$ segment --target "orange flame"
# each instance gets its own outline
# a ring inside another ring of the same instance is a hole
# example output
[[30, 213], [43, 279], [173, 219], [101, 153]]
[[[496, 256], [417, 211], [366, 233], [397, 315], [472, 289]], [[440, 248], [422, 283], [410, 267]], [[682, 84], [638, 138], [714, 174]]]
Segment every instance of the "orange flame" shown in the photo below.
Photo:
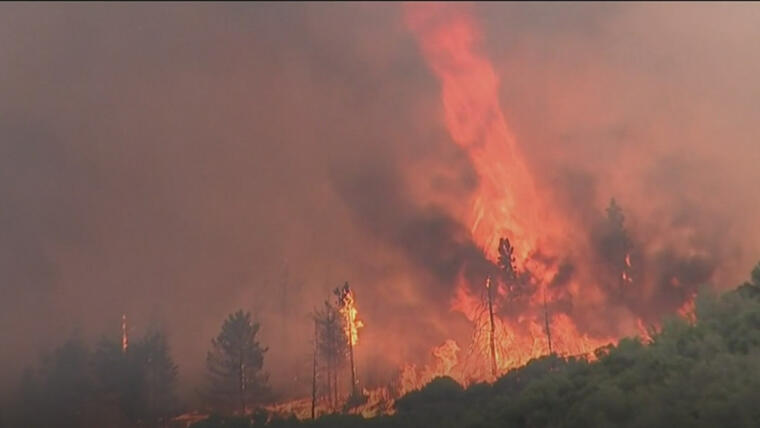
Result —
[[[461, 277], [451, 302], [451, 309], [463, 314], [473, 325], [472, 341], [465, 346], [450, 338], [431, 350], [428, 363], [422, 366], [407, 364], [402, 368], [398, 379], [392, 387], [363, 390], [368, 402], [350, 411], [367, 416], [393, 412], [392, 403], [395, 398], [422, 387], [438, 376], [449, 376], [464, 385], [482, 381], [493, 381], [495, 377], [551, 352], [561, 356], [578, 356], [595, 360], [594, 351], [617, 341], [612, 337], [593, 337], [583, 332], [568, 314], [552, 310], [552, 303], [559, 298], [549, 285], [557, 274], [557, 268], [535, 262], [532, 257], [539, 247], [546, 254], [559, 254], [573, 229], [567, 219], [558, 215], [530, 173], [529, 163], [521, 151], [502, 110], [499, 98], [499, 78], [491, 62], [479, 49], [480, 33], [475, 22], [463, 5], [419, 3], [405, 4], [406, 23], [417, 39], [423, 56], [440, 82], [444, 124], [452, 140], [466, 151], [479, 177], [478, 186], [470, 202], [471, 208], [461, 220], [469, 225], [473, 240], [493, 263], [498, 260], [498, 242], [505, 237], [514, 245], [515, 270], [530, 271], [534, 278], [519, 314], [508, 318], [496, 315], [513, 303], [507, 285], [500, 281], [487, 282], [486, 288], [493, 298], [493, 321], [488, 315], [483, 298], [472, 290], [483, 290], [482, 286], [474, 287]], [[348, 291], [341, 312], [346, 319], [346, 334], [351, 344], [356, 345], [362, 323], [358, 319], [353, 294]], [[623, 282], [633, 283], [631, 254], [626, 254], [622, 277]], [[491, 368], [491, 342], [493, 336], [497, 374]], [[641, 337], [648, 338], [649, 334], [642, 321], [638, 320]], [[572, 284], [565, 292], [578, 293], [581, 284]], [[684, 313], [693, 312], [693, 305], [682, 308]]]
[[410, 28], [417, 36], [424, 56], [441, 82], [445, 124], [452, 139], [466, 150], [481, 179], [480, 186], [474, 198], [472, 212], [467, 220], [476, 241], [495, 260], [495, 252], [499, 238], [504, 237], [519, 243], [517, 258], [522, 261], [536, 248], [539, 240], [538, 234], [540, 217], [546, 212], [539, 204], [535, 184], [513, 134], [507, 124], [499, 102], [499, 79], [490, 61], [478, 52], [476, 45], [481, 36], [472, 18], [454, 5], [444, 4], [409, 4], [407, 8], [407, 21]]
[[[505, 237], [515, 244], [515, 261], [517, 269], [530, 269], [538, 281], [530, 292], [529, 311], [512, 320], [494, 318], [496, 364], [499, 374], [549, 352], [548, 329], [551, 329], [552, 350], [563, 355], [588, 354], [598, 347], [610, 343], [609, 338], [597, 339], [580, 333], [572, 320], [565, 314], [549, 314], [543, 297], [552, 298], [546, 286], [556, 273], [547, 267], [531, 265], [530, 256], [539, 246], [545, 250], [567, 229], [562, 218], [552, 217], [553, 211], [544, 203], [514, 136], [510, 130], [499, 102], [499, 79], [491, 63], [478, 49], [480, 34], [473, 19], [460, 5], [442, 4], [409, 4], [406, 9], [408, 25], [417, 37], [424, 56], [441, 83], [445, 125], [452, 139], [466, 150], [480, 177], [479, 187], [475, 193], [469, 218], [473, 238], [493, 261], [497, 259], [496, 248], [500, 238]], [[473, 343], [466, 356], [453, 366], [438, 366], [441, 375], [449, 375], [463, 383], [494, 379], [487, 363], [490, 357], [489, 329], [491, 321], [484, 315], [482, 300], [472, 294], [468, 283], [461, 281], [451, 307], [461, 312], [474, 323]], [[488, 285], [498, 287], [493, 293], [504, 301], [509, 297], [502, 284]]]
[[344, 330], [347, 339], [352, 346], [355, 346], [358, 342], [358, 332], [364, 325], [362, 321], [358, 319], [358, 310], [356, 306], [353, 292], [351, 289], [345, 288], [341, 295], [341, 303], [340, 312], [344, 319]]

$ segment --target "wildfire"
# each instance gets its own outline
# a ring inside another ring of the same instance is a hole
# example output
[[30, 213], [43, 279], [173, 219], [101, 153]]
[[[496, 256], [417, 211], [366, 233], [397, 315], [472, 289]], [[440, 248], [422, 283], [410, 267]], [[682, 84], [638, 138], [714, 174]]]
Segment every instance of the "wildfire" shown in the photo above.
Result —
[[480, 186], [472, 202], [472, 210], [466, 221], [470, 224], [473, 237], [495, 261], [498, 240], [504, 236], [519, 244], [517, 258], [521, 261], [537, 248], [541, 235], [546, 233], [545, 211], [537, 195], [536, 186], [514, 136], [507, 124], [499, 102], [499, 79], [490, 61], [477, 50], [480, 34], [474, 21], [459, 4], [407, 4], [407, 24], [416, 36], [426, 60], [441, 82], [445, 125], [452, 139], [466, 150], [480, 177]]
[[[515, 319], [507, 320], [492, 314], [502, 305], [510, 304], [511, 294], [508, 284], [487, 281], [488, 305], [471, 291], [471, 285], [462, 280], [452, 303], [452, 308], [464, 314], [474, 325], [473, 344], [459, 362], [453, 365], [438, 365], [440, 375], [449, 375], [465, 384], [474, 381], [489, 380], [534, 358], [553, 352], [564, 355], [586, 354], [611, 341], [607, 338], [593, 338], [579, 332], [572, 319], [563, 313], [550, 314], [551, 293], [547, 291], [547, 285], [556, 274], [556, 270], [530, 261], [539, 246], [546, 251], [565, 228], [563, 219], [552, 216], [531, 175], [527, 164], [507, 123], [499, 101], [499, 79], [490, 61], [478, 49], [480, 34], [473, 19], [460, 5], [440, 4], [409, 4], [407, 8], [407, 23], [417, 38], [424, 56], [441, 83], [445, 125], [452, 139], [466, 150], [480, 177], [479, 187], [474, 195], [470, 216], [464, 220], [470, 223], [473, 238], [493, 261], [498, 260], [497, 245], [504, 236], [515, 245], [513, 255], [516, 270], [530, 270], [535, 280], [527, 289], [530, 309]], [[497, 370], [489, 370], [489, 360], [493, 360]]]
[[354, 293], [349, 287], [345, 286], [341, 291], [340, 298], [340, 312], [344, 319], [344, 328], [347, 340], [351, 346], [355, 346], [358, 342], [358, 331], [364, 326], [362, 321], [358, 319], [358, 310], [355, 303]]
[[696, 298], [696, 294], [691, 294], [689, 297], [678, 310], [677, 313], [692, 324], [696, 322], [696, 304], [695, 300]]
[[[561, 309], [561, 293], [579, 297], [582, 289], [585, 302], [596, 297], [593, 275], [585, 275], [559, 290], [553, 286], [560, 274], [558, 264], [544, 262], [546, 255], [564, 255], [574, 227], [552, 207], [551, 199], [541, 192], [506, 120], [499, 101], [499, 78], [489, 59], [479, 49], [480, 33], [475, 22], [462, 4], [405, 4], [406, 22], [419, 43], [423, 56], [440, 82], [444, 124], [453, 141], [465, 150], [479, 176], [478, 186], [470, 202], [472, 208], [459, 220], [470, 226], [472, 238], [489, 260], [503, 269], [504, 277], [489, 277], [484, 284], [471, 284], [461, 275], [451, 302], [451, 309], [463, 315], [472, 323], [473, 331], [469, 343], [464, 345], [450, 338], [431, 350], [427, 365], [406, 364], [392, 386], [363, 391], [366, 402], [348, 411], [366, 416], [392, 412], [395, 398], [422, 387], [438, 376], [449, 376], [465, 386], [474, 382], [493, 381], [499, 376], [534, 359], [551, 354], [595, 359], [594, 351], [617, 341], [616, 337], [591, 336], [580, 329], [569, 313]], [[353, 348], [358, 342], [358, 330], [364, 326], [359, 319], [353, 292], [346, 284], [339, 294], [340, 309], [351, 354], [353, 375]], [[626, 252], [619, 278], [626, 284], [634, 284], [632, 256]], [[638, 319], [637, 324], [640, 336], [651, 339], [649, 329]], [[687, 317], [693, 314], [693, 298], [680, 310]]]

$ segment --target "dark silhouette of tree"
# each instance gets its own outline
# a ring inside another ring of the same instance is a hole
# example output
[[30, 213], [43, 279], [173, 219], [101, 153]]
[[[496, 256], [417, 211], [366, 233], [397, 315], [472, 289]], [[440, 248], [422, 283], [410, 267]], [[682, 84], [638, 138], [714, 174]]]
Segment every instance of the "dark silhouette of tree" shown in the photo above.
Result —
[[743, 295], [754, 298], [760, 297], [760, 263], [757, 263], [751, 272], [750, 280], [745, 282], [738, 288], [738, 292]]
[[[395, 402], [396, 414], [367, 420], [359, 415], [324, 415], [313, 421], [290, 419], [272, 420], [267, 426], [282, 428], [292, 427], [329, 428], [477, 427], [481, 428], [514, 427], [546, 428], [615, 427], [635, 428], [646, 427], [756, 427], [760, 418], [760, 407], [756, 405], [760, 388], [760, 295], [752, 295], [744, 288], [718, 296], [701, 294], [697, 300], [697, 323], [677, 318], [665, 321], [650, 343], [645, 344], [637, 338], [627, 338], [596, 351], [596, 360], [551, 355], [536, 359], [503, 375], [492, 384], [478, 383], [464, 388], [451, 378], [437, 378], [419, 390], [410, 392]], [[257, 425], [232, 425], [236, 422], [210, 418], [197, 428], [216, 428]], [[759, 270], [746, 285], [760, 284]]]
[[496, 335], [495, 326], [493, 306], [493, 289], [496, 288], [492, 285], [490, 277], [486, 282], [487, 303], [489, 318], [489, 348], [491, 360], [491, 366], [492, 376], [496, 376], [498, 372], [497, 362], [496, 358], [495, 335]]
[[320, 373], [324, 379], [324, 389], [327, 394], [328, 402], [334, 409], [338, 403], [338, 374], [341, 369], [345, 367], [348, 350], [341, 315], [336, 307], [326, 300], [322, 309], [315, 312], [314, 319], [317, 324], [318, 334], [318, 358], [321, 363]]
[[606, 217], [599, 237], [597, 241], [598, 245], [597, 251], [610, 269], [613, 276], [618, 279], [619, 285], [623, 286], [627, 283], [633, 282], [632, 264], [631, 259], [633, 248], [633, 243], [625, 227], [625, 217], [621, 208], [613, 197], [606, 209]]
[[129, 351], [132, 355], [140, 370], [142, 379], [140, 404], [142, 409], [141, 413], [144, 421], [151, 425], [161, 424], [175, 411], [177, 403], [175, 394], [178, 369], [171, 356], [165, 334], [158, 332], [153, 332], [148, 334], [139, 342], [131, 347]]
[[220, 407], [232, 409], [237, 408], [241, 414], [245, 414], [249, 405], [259, 403], [269, 394], [268, 381], [268, 375], [263, 370], [264, 355], [269, 348], [261, 346], [256, 337], [260, 327], [259, 323], [252, 321], [250, 313], [240, 310], [228, 316], [224, 322], [218, 336], [212, 340], [212, 348], [207, 355], [207, 367], [210, 379], [210, 383], [207, 393], [208, 398]]
[[41, 408], [45, 409], [43, 417], [44, 425], [60, 427], [85, 427], [90, 416], [92, 391], [92, 381], [89, 367], [90, 353], [84, 342], [77, 337], [70, 339], [50, 354], [43, 358], [41, 370]]
[[120, 343], [106, 338], [100, 340], [93, 355], [92, 362], [97, 395], [99, 416], [101, 422], [110, 426], [133, 426], [139, 424], [146, 426], [156, 426], [170, 416], [176, 407], [175, 393], [177, 374], [177, 368], [172, 359], [165, 336], [159, 332], [153, 332], [133, 343], [125, 351]]
[[514, 264], [515, 263], [514, 248], [511, 244], [508, 238], [500, 238], [499, 242], [498, 251], [499, 255], [498, 260], [499, 267], [504, 271], [507, 282], [508, 281], [514, 280], [517, 276]]
[[92, 359], [92, 365], [98, 409], [98, 418], [103, 424], [111, 426], [128, 426], [136, 423], [140, 416], [140, 397], [142, 382], [142, 374], [139, 367], [131, 356], [134, 348], [130, 347], [124, 352], [120, 342], [104, 337], [97, 344]]
[[530, 289], [529, 285], [532, 278], [531, 274], [528, 270], [519, 271], [515, 265], [516, 260], [514, 254], [515, 249], [508, 238], [500, 238], [498, 250], [499, 255], [498, 260], [498, 264], [503, 273], [503, 283], [506, 287], [507, 297], [513, 300], [524, 296]]
[[318, 350], [319, 348], [319, 326], [315, 318], [314, 321], [314, 337], [312, 361], [312, 382], [311, 399], [312, 397], [311, 406], [311, 418], [315, 420], [316, 416], [317, 385]]
[[163, 426], [177, 408], [174, 393], [177, 374], [177, 368], [170, 355], [165, 336], [157, 331], [131, 343], [125, 351], [120, 341], [101, 338], [92, 353], [78, 337], [70, 339], [51, 353], [44, 355], [39, 370], [26, 369], [13, 404], [14, 411], [8, 416], [11, 427], [108, 427], [116, 428], [149, 427]]

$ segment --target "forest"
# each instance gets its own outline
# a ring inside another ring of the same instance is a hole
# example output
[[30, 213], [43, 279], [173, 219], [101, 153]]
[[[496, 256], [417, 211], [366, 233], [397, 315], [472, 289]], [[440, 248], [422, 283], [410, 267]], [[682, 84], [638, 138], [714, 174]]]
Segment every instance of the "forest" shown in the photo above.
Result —
[[184, 410], [177, 402], [173, 392], [177, 371], [162, 333], [152, 333], [130, 344], [102, 339], [93, 350], [74, 337], [42, 360], [39, 369], [27, 371], [12, 401], [1, 408], [5, 427], [152, 426], [188, 426], [199, 428], [268, 426], [273, 427], [570, 427], [610, 426], [633, 427], [671, 426], [690, 427], [752, 427], [760, 417], [760, 408], [754, 404], [760, 399], [760, 264], [756, 265], [748, 282], [720, 295], [706, 289], [697, 297], [694, 321], [673, 315], [647, 340], [626, 337], [618, 343], [596, 350], [593, 359], [547, 355], [509, 372], [492, 383], [477, 383], [464, 387], [449, 377], [438, 377], [425, 386], [396, 400], [393, 414], [370, 418], [337, 412], [309, 420], [269, 412], [260, 404], [267, 394], [267, 380], [263, 368], [267, 348], [255, 341], [258, 324], [241, 311], [229, 315], [208, 354], [209, 386], [202, 392], [214, 404], [212, 414], [191, 424], [176, 416]]
[[[268, 426], [283, 427], [561, 427], [755, 427], [760, 419], [760, 409], [756, 404], [760, 398], [760, 263], [751, 272], [751, 279], [733, 290], [718, 296], [705, 289], [696, 301], [696, 322], [675, 316], [665, 321], [661, 329], [653, 333], [649, 344], [638, 338], [625, 338], [615, 345], [596, 350], [596, 361], [552, 355], [534, 360], [525, 366], [507, 373], [492, 384], [480, 383], [464, 388], [450, 378], [440, 376], [420, 390], [408, 394], [397, 401], [395, 415], [367, 419], [354, 415], [328, 415], [313, 421], [297, 421], [293, 419], [272, 419]], [[198, 428], [255, 426], [249, 419], [234, 420], [212, 417], [193, 426]]]
[[760, 427], [760, 254], [758, 114], [760, 55], [751, 40], [760, 40], [760, 4], [540, 2], [168, 3], [63, 4], [0, 4], [0, 288], [0, 428], [516, 427]]

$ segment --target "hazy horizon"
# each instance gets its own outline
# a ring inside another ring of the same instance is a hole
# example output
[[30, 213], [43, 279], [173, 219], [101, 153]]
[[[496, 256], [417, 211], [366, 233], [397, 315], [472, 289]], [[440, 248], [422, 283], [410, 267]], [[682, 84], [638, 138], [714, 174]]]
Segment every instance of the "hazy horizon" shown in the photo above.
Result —
[[[0, 7], [0, 136], [0, 273], [1, 381], [5, 391], [15, 386], [22, 369], [76, 333], [92, 344], [102, 335], [119, 338], [122, 313], [127, 316], [132, 336], [158, 327], [167, 333], [186, 397], [201, 383], [207, 348], [227, 314], [242, 307], [261, 321], [261, 341], [270, 348], [264, 361], [275, 391], [287, 396], [299, 396], [310, 387], [311, 311], [347, 280], [355, 290], [364, 326], [357, 353], [360, 379], [369, 386], [388, 383], [405, 362], [423, 363], [446, 338], [469, 339], [472, 324], [452, 307], [463, 265], [477, 259], [461, 213], [482, 180], [467, 151], [453, 141], [442, 115], [441, 84], [404, 17], [402, 4], [100, 3], [96, 4], [5, 4]], [[656, 272], [699, 269], [690, 288], [703, 281], [722, 288], [738, 285], [760, 257], [759, 135], [760, 56], [753, 43], [760, 38], [758, 4], [572, 3], [478, 4], [466, 6], [482, 32], [481, 53], [490, 60], [499, 79], [498, 101], [533, 178], [574, 231], [590, 231], [612, 197], [621, 205], [630, 231], [649, 254], [673, 247], [673, 258], [657, 258]], [[584, 307], [580, 287], [562, 308], [590, 335], [632, 333], [632, 314], [652, 320], [683, 303], [653, 285], [633, 304], [602, 297]], [[704, 263], [680, 262], [697, 254]]]

